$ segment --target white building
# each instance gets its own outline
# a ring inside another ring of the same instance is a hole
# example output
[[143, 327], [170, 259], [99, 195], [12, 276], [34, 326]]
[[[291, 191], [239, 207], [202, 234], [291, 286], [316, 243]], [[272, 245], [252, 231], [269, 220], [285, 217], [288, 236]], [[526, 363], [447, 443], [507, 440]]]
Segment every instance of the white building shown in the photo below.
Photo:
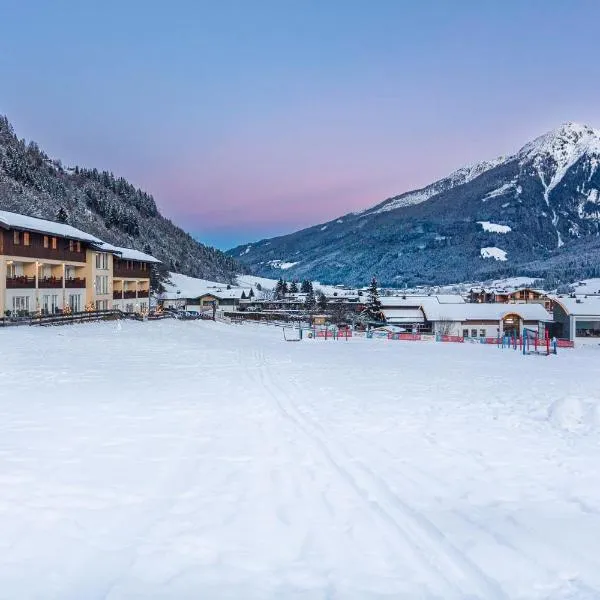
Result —
[[554, 303], [554, 320], [558, 328], [563, 330], [558, 332], [559, 336], [566, 338], [578, 344], [600, 344], [600, 296], [552, 296]]
[[540, 303], [510, 305], [495, 303], [468, 303], [459, 295], [443, 295], [417, 296], [405, 295], [403, 296], [382, 298], [383, 311], [388, 323], [400, 326], [411, 332], [423, 332], [467, 338], [488, 338], [509, 334], [521, 335], [524, 328], [532, 329], [543, 335], [546, 323], [552, 321], [552, 317]]

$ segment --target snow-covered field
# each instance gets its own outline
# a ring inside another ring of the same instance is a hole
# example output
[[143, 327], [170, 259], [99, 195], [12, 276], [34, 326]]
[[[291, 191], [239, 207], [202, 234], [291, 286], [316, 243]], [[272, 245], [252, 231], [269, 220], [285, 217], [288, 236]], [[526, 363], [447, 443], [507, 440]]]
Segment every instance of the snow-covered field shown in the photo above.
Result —
[[277, 328], [201, 322], [166, 322], [101, 324], [42, 329], [0, 329], [3, 358], [0, 369], [0, 599], [285, 599], [458, 598], [589, 599], [600, 597], [600, 419], [598, 377], [600, 350], [591, 347], [542, 358], [480, 345], [418, 343], [378, 340], [284, 342]]

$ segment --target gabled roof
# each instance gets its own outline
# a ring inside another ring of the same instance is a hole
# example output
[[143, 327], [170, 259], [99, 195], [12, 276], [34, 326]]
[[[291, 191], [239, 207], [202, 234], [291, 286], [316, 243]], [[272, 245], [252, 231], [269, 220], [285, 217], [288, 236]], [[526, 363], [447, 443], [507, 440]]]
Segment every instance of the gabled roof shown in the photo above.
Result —
[[528, 321], [540, 321], [545, 322], [553, 320], [551, 316], [542, 305], [537, 303], [525, 304], [481, 303], [441, 304], [430, 300], [422, 302], [422, 308], [428, 321], [439, 321], [448, 319], [454, 321], [482, 320], [499, 321], [509, 314], [515, 314]]
[[102, 241], [94, 236], [69, 225], [43, 219], [23, 215], [7, 211], [0, 211], [0, 227], [29, 231], [83, 241], [89, 242], [95, 244], [102, 244]]
[[130, 260], [151, 263], [158, 263], [162, 262], [150, 255], [137, 250], [123, 247], [119, 247], [103, 242], [101, 246], [101, 250], [119, 255], [119, 257], [125, 260]]

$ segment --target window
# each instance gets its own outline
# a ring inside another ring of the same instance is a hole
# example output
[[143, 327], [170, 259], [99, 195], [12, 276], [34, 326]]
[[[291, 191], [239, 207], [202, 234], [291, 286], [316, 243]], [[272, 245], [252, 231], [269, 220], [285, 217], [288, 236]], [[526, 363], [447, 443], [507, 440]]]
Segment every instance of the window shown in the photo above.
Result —
[[108, 275], [96, 275], [96, 295], [108, 294]]
[[476, 338], [477, 336], [477, 329], [472, 329], [471, 332], [471, 337]]
[[141, 267], [143, 271], [146, 271], [147, 267], [147, 265], [144, 261], [142, 264], [141, 262]]
[[20, 312], [29, 312], [29, 296], [13, 296], [13, 312], [19, 313]]
[[45, 248], [49, 248], [49, 237], [47, 236], [43, 236], [43, 247]]
[[57, 239], [56, 237], [52, 237], [51, 242], [51, 246], [53, 250], [56, 250], [57, 248]]
[[108, 263], [108, 254], [106, 253], [96, 253], [96, 269], [101, 270], [106, 270], [109, 268]]
[[68, 299], [69, 305], [71, 309], [72, 312], [81, 312], [82, 309], [81, 294], [69, 294]]
[[24, 232], [23, 235], [23, 241], [25, 246], [30, 246], [30, 233], [28, 232]]
[[42, 309], [45, 314], [52, 314], [58, 311], [58, 295], [42, 295]]
[[480, 329], [480, 336], [481, 338], [485, 338], [486, 336], [486, 330], [484, 329]]
[[140, 311], [142, 312], [146, 312], [148, 310], [148, 306], [147, 303], [143, 302], [141, 302], [140, 305]]
[[14, 245], [19, 245], [20, 243], [20, 232], [18, 231], [14, 231], [13, 234], [13, 241]]
[[76, 243], [76, 250], [79, 254], [81, 251], [81, 243], [82, 242], [78, 241]]
[[73, 240], [69, 240], [69, 251], [72, 252], [74, 251], [75, 245], [74, 241]]
[[108, 301], [106, 300], [97, 300], [96, 303], [96, 310], [108, 310]]
[[467, 338], [469, 337], [469, 333], [468, 329], [464, 329], [463, 328], [462, 333], [463, 338]]

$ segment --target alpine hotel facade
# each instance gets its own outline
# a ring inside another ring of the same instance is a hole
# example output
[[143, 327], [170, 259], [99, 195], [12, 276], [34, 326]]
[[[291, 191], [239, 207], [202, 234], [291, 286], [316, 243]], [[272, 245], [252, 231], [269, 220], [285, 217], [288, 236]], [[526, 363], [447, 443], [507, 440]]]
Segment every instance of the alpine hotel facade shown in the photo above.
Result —
[[149, 307], [150, 273], [151, 264], [160, 262], [152, 256], [134, 250], [112, 246], [85, 232], [65, 224], [40, 219], [0, 210], [0, 316], [38, 313], [51, 314], [65, 311], [78, 312], [86, 310], [106, 310], [114, 308], [129, 312], [146, 312]]

